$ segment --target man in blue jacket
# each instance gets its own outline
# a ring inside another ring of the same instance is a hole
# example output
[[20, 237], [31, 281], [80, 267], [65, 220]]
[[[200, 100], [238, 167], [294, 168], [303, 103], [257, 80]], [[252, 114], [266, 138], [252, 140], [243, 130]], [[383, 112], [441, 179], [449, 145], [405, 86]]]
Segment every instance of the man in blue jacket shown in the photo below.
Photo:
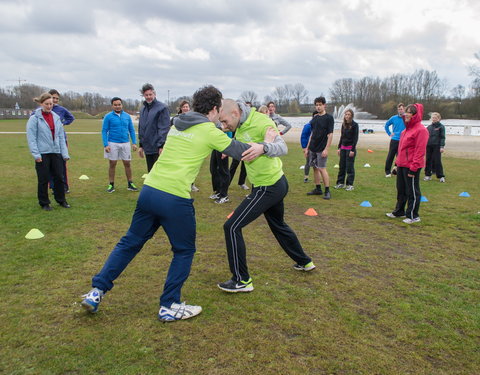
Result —
[[[398, 114], [393, 116], [386, 122], [385, 127], [385, 131], [391, 138], [388, 155], [387, 156], [385, 166], [385, 177], [391, 177], [391, 170], [394, 159], [398, 152], [398, 147], [400, 139], [401, 132], [405, 129], [405, 125], [403, 120], [403, 116], [405, 111], [405, 107], [403, 103], [399, 103], [397, 106], [397, 110]], [[392, 126], [392, 131], [389, 130], [390, 126]]]
[[139, 156], [146, 159], [148, 173], [151, 170], [163, 149], [166, 139], [167, 134], [170, 129], [170, 115], [168, 107], [163, 103], [157, 100], [155, 91], [153, 85], [146, 83], [141, 87], [141, 92], [145, 100], [144, 105], [140, 113], [139, 124]]
[[[74, 116], [64, 107], [58, 104], [60, 100], [60, 94], [56, 89], [52, 89], [48, 91], [52, 97], [54, 105], [52, 111], [58, 115], [59, 115], [61, 121], [64, 126], [69, 125], [75, 120]], [[69, 188], [67, 168], [67, 161], [64, 160], [63, 165], [63, 179], [65, 194], [70, 192]], [[49, 183], [51, 188], [53, 189], [54, 182], [53, 181], [53, 177], [50, 177]], [[68, 148], [68, 143], [67, 136], [65, 130], [64, 131], [65, 141]]]
[[133, 151], [137, 151], [135, 131], [130, 115], [123, 111], [122, 99], [118, 97], [113, 97], [111, 101], [113, 111], [109, 113], [104, 117], [102, 129], [102, 134], [104, 150], [104, 157], [109, 159], [109, 185], [107, 189], [108, 194], [115, 191], [114, 183], [116, 166], [118, 160], [122, 160], [128, 182], [127, 189], [131, 191], [139, 191], [132, 181], [130, 141], [129, 137], [131, 138]]

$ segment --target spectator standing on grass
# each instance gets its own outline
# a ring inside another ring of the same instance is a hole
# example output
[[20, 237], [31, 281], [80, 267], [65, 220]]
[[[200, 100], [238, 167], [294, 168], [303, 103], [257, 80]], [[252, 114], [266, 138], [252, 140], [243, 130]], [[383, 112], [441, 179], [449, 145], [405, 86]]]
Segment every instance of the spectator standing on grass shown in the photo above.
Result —
[[150, 171], [157, 160], [163, 149], [167, 134], [170, 129], [170, 115], [168, 107], [163, 103], [157, 100], [154, 88], [150, 83], [145, 83], [140, 90], [145, 100], [142, 107], [140, 114], [138, 130], [139, 136], [139, 147], [138, 151], [141, 158], [146, 157], [147, 168], [148, 172]]
[[292, 128], [291, 124], [282, 117], [276, 113], [276, 107], [274, 102], [270, 101], [267, 105], [268, 113], [269, 116], [274, 122], [277, 126], [282, 125], [284, 129], [280, 131], [280, 135], [284, 135], [285, 134]]
[[[60, 100], [60, 94], [56, 89], [52, 89], [48, 91], [52, 96], [53, 103], [54, 103], [52, 111], [58, 115], [64, 127], [65, 126], [70, 125], [75, 119], [73, 115], [67, 109], [62, 106], [58, 104]], [[70, 192], [68, 180], [67, 163], [66, 159], [63, 162], [62, 180], [64, 187], [65, 192], [68, 193]], [[66, 133], [64, 129], [64, 135], [66, 144], [68, 149], [68, 141]], [[50, 177], [50, 187], [53, 188], [54, 181], [52, 177]]]
[[[301, 146], [304, 154], [305, 154], [307, 148], [311, 133], [311, 122], [309, 121], [308, 123], [303, 126], [300, 139]], [[304, 183], [307, 183], [309, 179], [310, 163], [308, 156], [308, 152], [306, 157], [305, 158], [306, 162], [304, 168]], [[319, 112], [315, 111], [312, 114], [312, 118]]]
[[[335, 189], [340, 189], [345, 187], [346, 192], [354, 190], [354, 185], [355, 171], [354, 166], [356, 154], [356, 146], [358, 141], [359, 131], [359, 125], [353, 120], [354, 116], [354, 111], [348, 108], [345, 112], [341, 130], [341, 136], [338, 145], [337, 153], [340, 157], [339, 164], [339, 170]], [[346, 178], [346, 186], [345, 183], [345, 176]]]
[[[419, 210], [421, 199], [421, 194], [419, 181], [421, 169], [425, 166], [425, 159], [426, 147], [428, 140], [428, 132], [421, 122], [423, 114], [423, 105], [418, 103], [408, 105], [404, 115], [404, 119], [406, 127], [401, 136], [398, 149], [398, 156], [396, 161], [397, 169], [397, 201], [395, 210], [386, 214], [389, 218], [394, 218], [406, 216], [403, 222], [410, 224], [420, 222]], [[405, 204], [407, 207], [405, 211]]]
[[287, 153], [287, 147], [282, 137], [278, 135], [278, 129], [273, 129], [273, 122], [266, 116], [240, 102], [229, 99], [225, 99], [220, 114], [220, 120], [224, 129], [235, 131], [237, 139], [242, 142], [261, 142], [267, 137], [271, 137], [272, 143], [264, 145], [261, 149], [253, 148], [246, 152], [259, 157], [246, 163], [247, 173], [252, 184], [252, 191], [238, 206], [224, 225], [224, 229], [229, 267], [233, 277], [225, 282], [219, 283], [218, 287], [224, 291], [233, 293], [240, 292], [249, 292], [253, 290], [253, 283], [248, 271], [246, 256], [246, 248], [243, 236], [242, 229], [263, 214], [269, 226], [277, 241], [288, 256], [296, 262], [294, 269], [300, 271], [312, 271], [315, 267], [310, 257], [306, 255], [295, 233], [284, 221], [284, 199], [288, 191], [288, 183], [283, 171], [280, 156]]
[[[389, 145], [389, 149], [386, 160], [385, 165], [385, 177], [389, 178], [392, 174], [392, 165], [394, 161], [395, 157], [398, 153], [398, 149], [401, 133], [405, 129], [405, 125], [403, 120], [403, 116], [405, 111], [405, 107], [403, 103], [399, 103], [397, 106], [397, 115], [392, 116], [385, 124], [385, 130], [388, 135], [391, 139]], [[392, 127], [392, 130], [389, 128]]]
[[334, 124], [334, 120], [332, 116], [326, 112], [326, 101], [324, 97], [317, 97], [314, 101], [315, 107], [318, 114], [313, 117], [311, 121], [311, 135], [306, 149], [304, 155], [309, 158], [310, 164], [314, 169], [314, 179], [316, 187], [311, 191], [306, 194], [309, 195], [322, 195], [321, 181], [323, 180], [325, 187], [325, 192], [324, 199], [331, 199], [331, 194], [329, 188], [329, 176], [326, 167], [328, 156], [328, 151], [333, 139]]
[[39, 203], [42, 209], [46, 211], [51, 211], [52, 209], [48, 195], [48, 182], [51, 175], [54, 181], [53, 191], [55, 199], [60, 206], [66, 208], [71, 208], [65, 198], [65, 189], [62, 181], [63, 161], [69, 160], [69, 155], [65, 140], [63, 125], [59, 116], [53, 110], [53, 100], [50, 93], [44, 93], [39, 97], [34, 99], [36, 103], [40, 104], [40, 108], [36, 109], [27, 122], [26, 129], [28, 145], [31, 153], [35, 161], [35, 167], [38, 181], [37, 188], [37, 194]]
[[429, 133], [429, 137], [426, 150], [426, 161], [424, 181], [430, 181], [432, 174], [432, 167], [434, 164], [436, 176], [442, 184], [445, 182], [445, 177], [441, 157], [445, 147], [445, 126], [440, 122], [441, 118], [440, 114], [437, 112], [431, 113], [431, 119], [432, 123], [427, 127]]
[[[133, 151], [137, 151], [135, 131], [132, 120], [130, 115], [123, 111], [122, 99], [118, 97], [111, 98], [112, 111], [105, 116], [103, 120], [102, 133], [102, 137], [104, 149], [104, 157], [109, 160], [109, 184], [107, 190], [108, 193], [112, 193], [116, 190], [114, 184], [117, 161], [122, 160], [124, 167], [127, 180], [127, 189], [131, 191], [139, 191], [133, 182], [132, 178], [131, 161], [131, 153], [130, 148], [132, 147]], [[132, 142], [132, 146], [130, 146], [130, 138]]]
[[231, 139], [216, 127], [222, 96], [221, 92], [213, 86], [207, 86], [198, 90], [193, 96], [193, 111], [182, 114], [176, 119], [166, 141], [164, 150], [145, 180], [129, 229], [114, 248], [101, 270], [92, 280], [92, 289], [85, 295], [81, 304], [87, 311], [95, 313], [106, 292], [113, 288], [114, 282], [160, 227], [164, 229], [169, 239], [173, 256], [160, 300], [159, 321], [174, 321], [190, 318], [199, 314], [202, 310], [201, 306], [187, 305], [181, 302], [181, 289], [189, 275], [195, 251], [196, 223], [193, 202], [190, 195], [191, 185], [195, 179], [205, 159], [213, 149], [240, 159], [243, 153], [250, 148], [263, 149], [264, 145], [258, 144], [251, 146]]

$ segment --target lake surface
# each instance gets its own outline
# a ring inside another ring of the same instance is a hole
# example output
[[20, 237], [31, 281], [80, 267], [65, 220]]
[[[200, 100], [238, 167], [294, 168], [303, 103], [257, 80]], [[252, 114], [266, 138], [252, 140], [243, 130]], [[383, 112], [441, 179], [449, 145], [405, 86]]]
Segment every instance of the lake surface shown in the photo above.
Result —
[[[440, 122], [445, 126], [447, 134], [456, 135], [465, 135], [480, 136], [480, 120], [444, 119]], [[360, 132], [364, 129], [371, 129], [375, 132], [384, 132], [384, 127], [386, 120], [360, 120], [354, 119], [359, 124]], [[302, 128], [312, 117], [284, 117], [294, 128]], [[335, 121], [335, 129], [340, 129], [342, 123]], [[426, 126], [432, 123], [427, 120], [421, 122]]]

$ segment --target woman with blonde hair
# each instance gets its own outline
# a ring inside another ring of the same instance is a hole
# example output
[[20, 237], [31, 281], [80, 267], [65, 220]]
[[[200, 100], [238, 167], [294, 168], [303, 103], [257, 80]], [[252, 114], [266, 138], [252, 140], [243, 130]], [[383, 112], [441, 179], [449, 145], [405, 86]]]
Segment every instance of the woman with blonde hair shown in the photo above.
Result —
[[62, 180], [63, 166], [63, 162], [69, 159], [68, 151], [65, 140], [65, 136], [63, 126], [60, 118], [56, 113], [52, 111], [53, 105], [52, 95], [49, 93], [44, 93], [39, 97], [34, 99], [40, 106], [31, 116], [26, 124], [28, 146], [35, 161], [35, 166], [38, 182], [37, 194], [39, 203], [42, 209], [48, 211], [52, 210], [48, 194], [48, 185], [49, 177], [52, 176], [54, 181], [54, 198], [63, 208], [71, 208], [65, 199], [65, 192]]
[[424, 181], [430, 181], [431, 179], [433, 167], [436, 175], [440, 182], [445, 183], [445, 177], [441, 157], [442, 153], [444, 152], [445, 142], [445, 129], [444, 125], [440, 123], [441, 117], [438, 112], [433, 112], [431, 115], [432, 124], [427, 127], [429, 133], [429, 137], [426, 150], [426, 161]]

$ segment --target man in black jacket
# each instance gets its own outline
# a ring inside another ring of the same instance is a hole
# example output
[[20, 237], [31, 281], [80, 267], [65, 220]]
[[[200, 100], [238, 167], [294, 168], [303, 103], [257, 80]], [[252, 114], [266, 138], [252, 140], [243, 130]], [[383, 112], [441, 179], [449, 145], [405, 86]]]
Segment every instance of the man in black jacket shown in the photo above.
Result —
[[170, 128], [170, 115], [168, 107], [163, 103], [156, 99], [156, 93], [152, 84], [145, 83], [140, 90], [145, 100], [144, 105], [140, 113], [139, 125], [138, 129], [139, 135], [139, 156], [146, 159], [148, 173], [157, 160], [163, 149], [167, 134]]

